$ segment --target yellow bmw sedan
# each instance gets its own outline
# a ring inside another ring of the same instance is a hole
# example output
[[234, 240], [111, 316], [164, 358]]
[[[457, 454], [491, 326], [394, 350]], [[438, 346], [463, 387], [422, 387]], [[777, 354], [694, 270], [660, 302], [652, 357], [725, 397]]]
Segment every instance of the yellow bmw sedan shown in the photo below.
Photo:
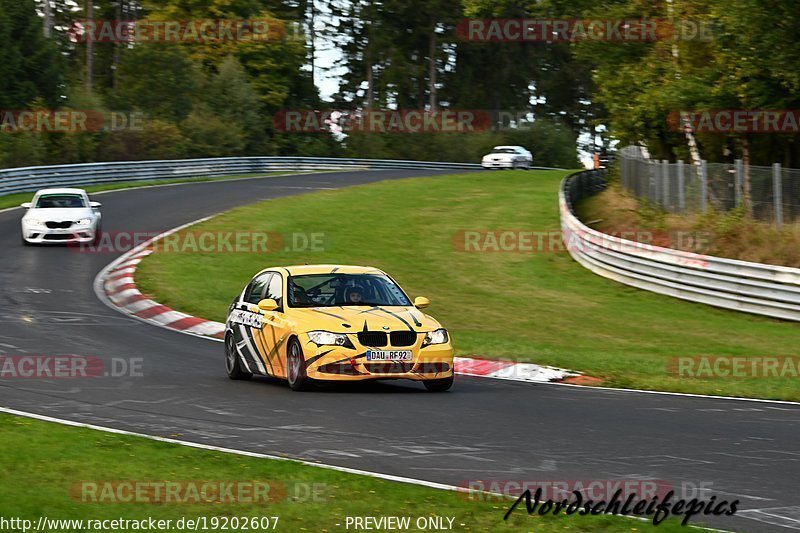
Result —
[[454, 350], [448, 332], [433, 318], [421, 312], [430, 303], [425, 297], [417, 297], [413, 302], [389, 275], [373, 267], [325, 265], [306, 265], [268, 268], [254, 276], [232, 303], [227, 314], [225, 337], [226, 370], [230, 379], [249, 379], [254, 374], [284, 378], [293, 390], [308, 390], [315, 382], [381, 379], [408, 379], [422, 382], [429, 391], [445, 391], [452, 387]]

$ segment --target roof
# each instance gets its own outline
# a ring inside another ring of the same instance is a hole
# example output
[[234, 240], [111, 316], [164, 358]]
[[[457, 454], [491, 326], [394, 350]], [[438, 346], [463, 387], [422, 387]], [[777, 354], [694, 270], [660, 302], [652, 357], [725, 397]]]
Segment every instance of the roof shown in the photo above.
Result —
[[347, 274], [383, 274], [381, 270], [374, 267], [366, 266], [340, 265], [329, 264], [322, 264], [318, 265], [300, 265], [280, 267], [274, 267], [264, 270], [271, 270], [277, 268], [282, 268], [288, 270], [289, 274], [293, 275], [328, 274], [333, 272]]
[[48, 189], [43, 189], [39, 190], [36, 194], [77, 194], [82, 195], [86, 194], [86, 190], [75, 188], [50, 188]]

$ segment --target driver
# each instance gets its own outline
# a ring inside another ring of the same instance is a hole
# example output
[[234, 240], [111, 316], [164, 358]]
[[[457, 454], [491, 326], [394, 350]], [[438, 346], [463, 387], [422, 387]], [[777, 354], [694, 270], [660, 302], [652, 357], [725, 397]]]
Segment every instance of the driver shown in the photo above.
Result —
[[355, 303], [355, 304], [363, 302], [363, 289], [358, 286], [348, 288], [345, 298], [347, 303]]
[[298, 285], [292, 284], [293, 303], [298, 304], [307, 304], [311, 303], [311, 300], [304, 289]]

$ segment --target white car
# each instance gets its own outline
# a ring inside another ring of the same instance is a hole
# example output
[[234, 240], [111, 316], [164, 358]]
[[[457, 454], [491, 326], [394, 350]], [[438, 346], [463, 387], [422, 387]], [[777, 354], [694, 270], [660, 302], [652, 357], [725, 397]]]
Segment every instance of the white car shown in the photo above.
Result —
[[488, 169], [500, 168], [517, 169], [517, 168], [530, 169], [532, 165], [533, 160], [531, 152], [520, 146], [495, 146], [491, 152], [482, 158], [482, 167]]
[[70, 188], [56, 188], [39, 190], [31, 201], [20, 205], [27, 210], [21, 221], [22, 240], [24, 244], [53, 243], [81, 243], [96, 242], [101, 234], [101, 223], [100, 202], [91, 202], [85, 190]]

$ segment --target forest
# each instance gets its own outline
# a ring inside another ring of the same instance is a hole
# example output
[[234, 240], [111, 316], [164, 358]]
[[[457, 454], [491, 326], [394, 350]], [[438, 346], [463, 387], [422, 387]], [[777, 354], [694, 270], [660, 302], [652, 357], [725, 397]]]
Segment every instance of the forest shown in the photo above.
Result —
[[[767, 0], [316, 0], [0, 0], [0, 167], [94, 161], [261, 155], [338, 156], [474, 161], [496, 144], [521, 144], [532, 150], [537, 165], [578, 167], [578, 156], [634, 144], [645, 147], [653, 158], [690, 161], [694, 144], [704, 160], [721, 162], [743, 159], [750, 163], [800, 167], [800, 149], [796, 132], [690, 131], [675, 126], [675, 114], [683, 110], [798, 110], [800, 39], [792, 24], [800, 13], [799, 3]], [[427, 131], [411, 133], [360, 131], [292, 132], [279, 127], [275, 119], [290, 110], [357, 113], [385, 109], [425, 111], [472, 110], [524, 118], [495, 121], [473, 132]], [[602, 20], [619, 34], [619, 20], [657, 21], [653, 38], [592, 38], [573, 32], [549, 39], [546, 35], [469, 31], [492, 20], [563, 21], [573, 31], [576, 21]], [[79, 129], [20, 128], [15, 120], [23, 110], [72, 111], [101, 117], [98, 127]], [[199, 23], [240, 25], [249, 20], [246, 33], [232, 38], [196, 37]], [[338, 90], [322, 98], [318, 83], [329, 67], [316, 64], [323, 58], [334, 58]], [[171, 20], [182, 30], [171, 36], [158, 33]], [[133, 37], [96, 29], [138, 28]], [[270, 30], [256, 36], [252, 21], [267, 21]]]

